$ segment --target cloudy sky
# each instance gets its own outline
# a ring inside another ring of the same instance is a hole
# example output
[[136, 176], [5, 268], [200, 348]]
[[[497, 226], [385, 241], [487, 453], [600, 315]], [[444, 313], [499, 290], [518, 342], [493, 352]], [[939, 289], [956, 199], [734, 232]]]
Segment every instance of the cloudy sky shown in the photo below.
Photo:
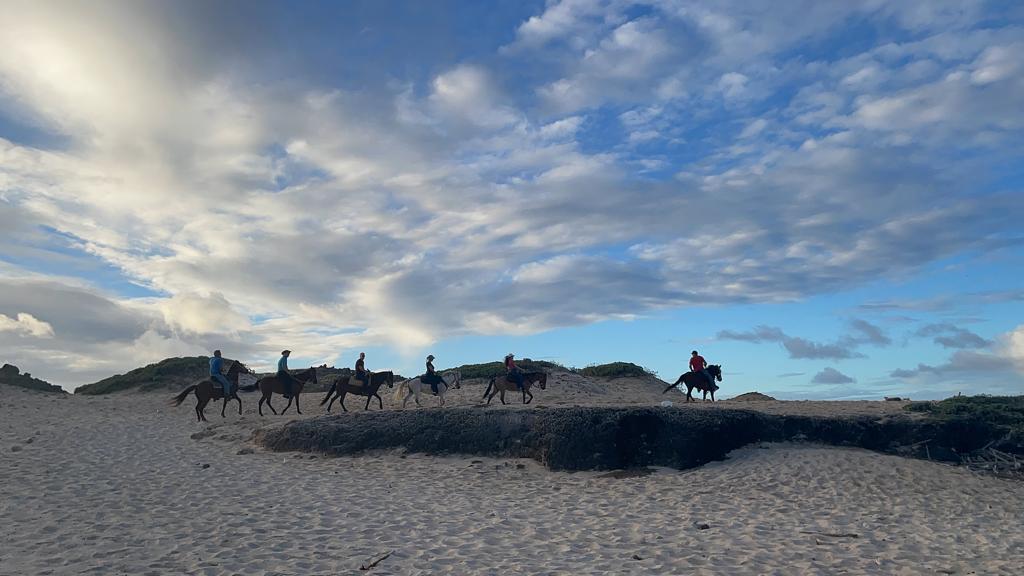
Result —
[[284, 346], [294, 350], [292, 365], [349, 364], [364, 350], [370, 367], [416, 373], [428, 352], [443, 366], [500, 359], [507, 352], [575, 365], [628, 359], [674, 380], [695, 347], [724, 368], [727, 394], [758, 390], [786, 397], [823, 398], [1024, 392], [1024, 8], [1018, 1], [790, 1], [576, 0], [476, 2], [23, 2], [0, 0], [0, 359], [69, 388], [170, 356], [206, 354], [213, 348], [268, 369]]

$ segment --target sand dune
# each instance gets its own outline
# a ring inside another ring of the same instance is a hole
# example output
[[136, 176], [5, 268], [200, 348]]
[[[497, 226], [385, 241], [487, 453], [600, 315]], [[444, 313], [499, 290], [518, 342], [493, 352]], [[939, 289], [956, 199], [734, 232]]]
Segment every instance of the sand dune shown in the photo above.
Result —
[[[0, 574], [348, 574], [382, 553], [392, 551], [369, 574], [923, 574], [1015, 574], [1024, 563], [1024, 531], [1020, 530], [1024, 484], [977, 475], [943, 465], [856, 450], [797, 445], [769, 445], [739, 450], [727, 461], [684, 472], [662, 469], [644, 477], [616, 479], [597, 473], [554, 473], [530, 461], [477, 458], [438, 458], [393, 454], [333, 459], [254, 451], [246, 439], [261, 421], [246, 395], [246, 414], [221, 420], [211, 409], [211, 425], [194, 423], [189, 406], [169, 410], [165, 395], [143, 394], [64, 398], [4, 388], [0, 402]], [[307, 401], [307, 413], [319, 415], [323, 410]]]

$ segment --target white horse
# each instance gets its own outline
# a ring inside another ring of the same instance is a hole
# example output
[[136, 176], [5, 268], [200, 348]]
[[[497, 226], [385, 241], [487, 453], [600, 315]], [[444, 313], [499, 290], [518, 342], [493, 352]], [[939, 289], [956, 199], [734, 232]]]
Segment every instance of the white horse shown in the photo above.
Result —
[[[430, 386], [422, 383], [422, 375], [401, 382], [396, 385], [396, 389], [393, 398], [395, 402], [401, 400], [403, 410], [409, 398], [415, 395], [415, 401], [417, 406], [421, 406], [420, 397], [422, 391], [425, 386]], [[461, 371], [457, 369], [453, 369], [440, 374], [444, 381], [437, 384], [439, 402], [439, 406], [445, 406], [445, 394], [449, 388], [457, 389], [461, 388]], [[447, 381], [447, 386], [443, 383]]]

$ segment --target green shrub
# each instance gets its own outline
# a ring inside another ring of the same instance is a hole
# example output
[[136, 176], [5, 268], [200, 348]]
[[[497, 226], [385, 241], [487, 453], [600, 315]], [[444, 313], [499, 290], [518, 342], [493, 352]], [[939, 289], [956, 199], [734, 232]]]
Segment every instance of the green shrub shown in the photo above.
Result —
[[612, 363], [588, 366], [578, 372], [584, 376], [591, 377], [613, 378], [636, 377], [646, 377], [655, 375], [653, 372], [641, 366], [632, 363], [624, 362], [614, 362]]
[[907, 411], [927, 413], [932, 417], [940, 420], [966, 423], [973, 422], [983, 423], [1004, 434], [1008, 440], [1015, 444], [1020, 444], [1024, 439], [1024, 396], [994, 396], [980, 395], [978, 396], [958, 396], [935, 402], [913, 402], [904, 407]]
[[[498, 361], [494, 362], [479, 364], [469, 364], [456, 367], [461, 371], [463, 379], [488, 378], [504, 375], [505, 371], [503, 362]], [[552, 362], [532, 360], [528, 358], [516, 360], [517, 366], [524, 371], [537, 371], [568, 370], [563, 366]]]

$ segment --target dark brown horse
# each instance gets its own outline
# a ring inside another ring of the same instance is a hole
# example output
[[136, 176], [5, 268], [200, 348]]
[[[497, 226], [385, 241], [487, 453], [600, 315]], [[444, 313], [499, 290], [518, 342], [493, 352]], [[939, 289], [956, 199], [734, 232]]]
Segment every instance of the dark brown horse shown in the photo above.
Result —
[[237, 394], [239, 388], [238, 383], [238, 374], [246, 370], [240, 362], [234, 360], [228, 370], [226, 377], [231, 384], [229, 395], [225, 398], [223, 391], [223, 385], [208, 378], [188, 387], [170, 401], [173, 407], [179, 406], [189, 394], [194, 391], [197, 399], [196, 412], [198, 421], [207, 421], [204, 414], [205, 407], [210, 400], [223, 399], [222, 417], [225, 417], [225, 411], [228, 401], [233, 399], [238, 401], [239, 415], [242, 415], [242, 403]]
[[720, 365], [708, 365], [707, 370], [713, 379], [710, 385], [705, 377], [699, 373], [691, 372], [684, 373], [672, 384], [667, 387], [663, 392], [663, 394], [682, 383], [686, 383], [687, 389], [686, 402], [695, 402], [691, 391], [695, 388], [703, 392], [703, 400], [707, 402], [707, 397], [710, 392], [711, 396], [711, 401], [714, 402], [714, 392], [720, 388], [716, 383], [715, 385], [713, 380], [722, 381], [722, 373]]
[[343, 410], [347, 411], [343, 401], [348, 393], [367, 397], [366, 406], [363, 410], [367, 410], [373, 397], [378, 399], [380, 409], [383, 409], [382, 400], [378, 393], [380, 386], [386, 383], [390, 389], [394, 384], [394, 375], [392, 371], [371, 372], [369, 385], [350, 383], [350, 376], [340, 376], [332, 385], [320, 405], [327, 404], [327, 412], [329, 412], [335, 400], [339, 400]]
[[[506, 376], [499, 376], [497, 377], [491, 377], [483, 396], [487, 401], [487, 406], [495, 395], [500, 393], [500, 399], [502, 404], [506, 404], [505, 399], [505, 391], [512, 391], [514, 392], [519, 390], [518, 386]], [[522, 372], [523, 383], [522, 388], [523, 400], [523, 404], [528, 404], [534, 399], [530, 389], [535, 382], [542, 389], [546, 389], [547, 373], [540, 371]]]
[[[274, 374], [259, 379], [254, 385], [243, 387], [244, 391], [260, 390], [262, 395], [258, 405], [259, 414], [263, 416], [262, 407], [265, 402], [274, 414], [278, 414], [271, 404], [272, 393], [284, 394], [285, 390], [284, 385]], [[284, 414], [294, 401], [298, 414], [302, 414], [299, 404], [299, 397], [306, 381], [315, 384], [317, 380], [316, 368], [311, 368], [291, 374], [294, 381], [292, 386], [291, 395], [287, 404], [280, 414]]]

